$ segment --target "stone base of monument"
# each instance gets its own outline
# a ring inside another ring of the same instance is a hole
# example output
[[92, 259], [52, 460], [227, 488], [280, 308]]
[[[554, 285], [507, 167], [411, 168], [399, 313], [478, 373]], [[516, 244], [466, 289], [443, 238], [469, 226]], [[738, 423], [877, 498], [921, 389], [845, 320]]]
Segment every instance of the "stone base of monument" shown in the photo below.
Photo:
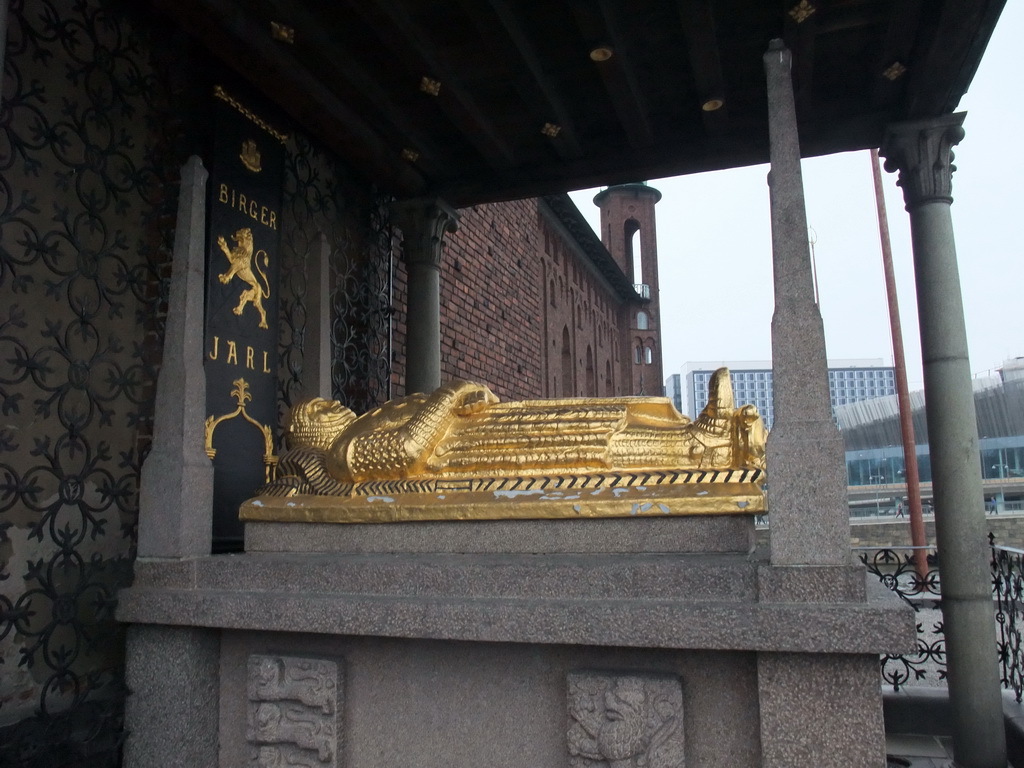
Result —
[[859, 567], [772, 567], [750, 550], [753, 530], [750, 517], [355, 525], [249, 524], [248, 553], [186, 560], [138, 560], [134, 585], [121, 593], [118, 619], [130, 623], [126, 766], [320, 766], [362, 768], [596, 767], [881, 766], [885, 761], [878, 654], [910, 650], [914, 646], [913, 616], [883, 588], [868, 589]]

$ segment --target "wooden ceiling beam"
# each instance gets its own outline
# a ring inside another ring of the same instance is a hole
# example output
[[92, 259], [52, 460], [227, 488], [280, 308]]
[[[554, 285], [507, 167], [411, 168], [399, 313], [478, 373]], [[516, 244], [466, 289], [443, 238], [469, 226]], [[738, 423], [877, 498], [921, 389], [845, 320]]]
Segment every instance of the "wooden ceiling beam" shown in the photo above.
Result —
[[784, 16], [784, 40], [792, 55], [793, 65], [792, 76], [795, 102], [798, 120], [805, 120], [811, 117], [814, 109], [813, 90], [815, 40], [818, 29], [818, 12], [812, 13], [801, 21], [797, 21], [790, 12], [795, 4], [794, 0], [781, 0]]
[[427, 186], [424, 177], [391, 149], [370, 124], [339, 99], [282, 44], [271, 39], [270, 31], [258, 24], [231, 0], [154, 0], [154, 8], [176, 20], [227, 65], [261, 91], [306, 130], [340, 155], [349, 159], [364, 173], [397, 194], [407, 196], [422, 194]]
[[568, 0], [567, 4], [571, 9], [584, 44], [591, 47], [602, 44], [612, 46], [613, 56], [606, 61], [594, 62], [594, 66], [600, 78], [611, 107], [629, 144], [635, 148], [646, 147], [654, 141], [646, 109], [638, 94], [635, 76], [631, 70], [622, 37], [618, 30], [610, 28], [606, 0], [601, 0], [599, 14], [595, 15], [592, 0]]
[[[489, 46], [500, 46], [505, 52], [506, 57], [513, 52], [521, 60], [529, 74], [525, 75], [519, 67], [513, 66], [509, 68], [515, 86], [526, 102], [535, 104], [539, 113], [550, 116], [546, 121], [558, 125], [561, 129], [557, 136], [550, 140], [557, 153], [564, 159], [577, 159], [583, 156], [583, 149], [579, 141], [576, 126], [564, 99], [552, 81], [551, 74], [545, 67], [530, 37], [524, 29], [516, 12], [507, 0], [485, 0], [491, 12], [490, 17], [484, 10], [480, 0], [463, 0], [462, 7], [472, 18]], [[495, 27], [500, 27], [504, 37], [510, 44], [500, 43], [501, 37]], [[492, 23], [489, 18], [496, 19], [497, 24]]]
[[643, 146], [651, 145], [654, 140], [649, 109], [640, 84], [637, 77], [628, 42], [639, 38], [635, 35], [628, 35], [623, 32], [628, 23], [620, 9], [620, 5], [612, 0], [599, 0], [599, 5], [614, 53], [613, 61], [621, 72], [621, 77], [625, 84], [625, 100], [633, 114], [634, 121]]
[[[403, 3], [398, 0], [352, 0], [350, 7], [382, 34], [395, 56], [406, 62], [406, 66], [421, 76], [427, 75], [441, 82], [442, 90], [436, 101], [461, 136], [473, 144], [486, 163], [496, 170], [503, 171], [515, 166], [515, 159], [512, 149], [499, 132], [492, 119], [463, 86], [458, 75], [435, 54], [423, 29], [411, 16]], [[387, 24], [381, 24], [381, 16], [386, 20]], [[387, 33], [393, 29], [397, 35]]]
[[[461, 179], [457, 186], [444, 190], [444, 196], [458, 206], [553, 194], [573, 189], [603, 186], [767, 163], [770, 158], [766, 128], [761, 142], [750, 141], [750, 133], [678, 144], [670, 148], [654, 147], [647, 150], [585, 159], [579, 162], [513, 172], [496, 184], [494, 179], [481, 176]], [[839, 125], [826, 120], [801, 134], [801, 153], [804, 158], [835, 153], [840, 146], [844, 152], [877, 147], [884, 123], [885, 113], [870, 113]]]
[[491, 179], [482, 176], [461, 180], [457, 188], [446, 189], [444, 194], [458, 206], [560, 193], [573, 189], [612, 185], [705, 171], [767, 162], [768, 154], [767, 135], [764, 147], [742, 139], [691, 142], [668, 150], [651, 148], [645, 151], [631, 151], [616, 155], [604, 155], [599, 159], [587, 158], [577, 162], [509, 174], [498, 187]]
[[286, 22], [296, 30], [296, 48], [307, 46], [317, 53], [328, 51], [330, 56], [318, 56], [326, 70], [318, 72], [319, 79], [328, 83], [344, 82], [373, 106], [388, 126], [388, 132], [404, 140], [402, 144], [390, 148], [397, 156], [407, 147], [420, 154], [414, 165], [427, 174], [435, 177], [446, 170], [445, 152], [413, 124], [394, 105], [394, 97], [380, 86], [378, 79], [370, 74], [345, 47], [337, 45], [331, 38], [327, 27], [304, 4], [283, 0], [269, 0], [277, 15], [276, 21]]
[[[878, 12], [868, 6], [859, 7], [831, 8], [829, 14], [817, 20], [817, 33], [822, 35], [859, 29], [872, 26], [878, 23]], [[905, 0], [901, 0], [895, 5], [900, 5]]]
[[[702, 121], [707, 137], [713, 137], [723, 132], [729, 121], [729, 101], [724, 73], [719, 52], [715, 20], [711, 0], [677, 0], [677, 7], [688, 50], [688, 58], [700, 103], [694, 106], [702, 110]], [[709, 111], [703, 109], [703, 105], [714, 98], [724, 103], [718, 109]]]
[[[898, 101], [908, 79], [905, 69], [910, 62], [916, 36], [919, 26], [923, 0], [904, 0], [893, 5], [891, 10], [884, 43], [876, 61], [876, 69], [877, 81], [872, 92], [871, 105], [874, 109], [886, 106], [894, 106]], [[896, 64], [904, 68], [903, 72], [893, 77], [887, 77], [884, 73]]]
[[902, 118], [909, 119], [927, 118], [951, 112], [973, 77], [981, 56], [1006, 0], [947, 0], [939, 11], [939, 20], [931, 29], [927, 40], [919, 40], [913, 68], [908, 73], [907, 91], [909, 95]]

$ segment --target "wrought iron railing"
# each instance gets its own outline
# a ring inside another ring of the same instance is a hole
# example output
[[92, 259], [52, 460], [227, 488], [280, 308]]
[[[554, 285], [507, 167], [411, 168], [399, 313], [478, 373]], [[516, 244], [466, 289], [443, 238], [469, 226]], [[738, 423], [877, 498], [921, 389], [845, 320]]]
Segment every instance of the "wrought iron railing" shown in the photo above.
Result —
[[[940, 578], [936, 550], [931, 547], [898, 547], [884, 548], [863, 547], [854, 549], [869, 572], [916, 611], [917, 648], [912, 654], [886, 654], [881, 657], [881, 672], [884, 683], [892, 686], [894, 691], [910, 684], [931, 686], [944, 684], [946, 676], [945, 639], [942, 620]], [[1002, 688], [1013, 691], [1018, 703], [1024, 698], [1024, 568], [1024, 550], [996, 545], [990, 534], [992, 585], [997, 627], [997, 648]]]
[[990, 533], [990, 542], [992, 546], [992, 576], [993, 590], [996, 602], [997, 646], [1000, 664], [1000, 675], [1002, 688], [1013, 691], [1017, 702], [1021, 702], [1024, 695], [1024, 654], [1022, 650], [1022, 631], [1024, 627], [1024, 550], [995, 545], [994, 538]]
[[860, 560], [866, 567], [869, 574], [875, 577], [916, 612], [916, 650], [909, 654], [884, 654], [881, 659], [881, 673], [884, 682], [896, 691], [909, 684], [938, 685], [944, 681], [946, 673], [945, 640], [942, 624], [940, 582], [935, 549], [931, 547], [894, 547], [890, 548], [855, 548]]

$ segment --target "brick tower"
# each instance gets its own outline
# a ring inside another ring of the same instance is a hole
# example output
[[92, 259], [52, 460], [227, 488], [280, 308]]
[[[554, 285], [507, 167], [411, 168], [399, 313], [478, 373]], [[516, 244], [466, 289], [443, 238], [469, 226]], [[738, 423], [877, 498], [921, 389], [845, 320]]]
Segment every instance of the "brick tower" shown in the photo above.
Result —
[[655, 207], [662, 197], [660, 192], [644, 183], [633, 183], [609, 187], [595, 196], [594, 202], [601, 210], [601, 240], [625, 275], [634, 282], [637, 298], [622, 307], [623, 315], [620, 320], [622, 381], [632, 382], [632, 390], [626, 394], [643, 395], [662, 395], [664, 381], [660, 337], [660, 317], [657, 244]]

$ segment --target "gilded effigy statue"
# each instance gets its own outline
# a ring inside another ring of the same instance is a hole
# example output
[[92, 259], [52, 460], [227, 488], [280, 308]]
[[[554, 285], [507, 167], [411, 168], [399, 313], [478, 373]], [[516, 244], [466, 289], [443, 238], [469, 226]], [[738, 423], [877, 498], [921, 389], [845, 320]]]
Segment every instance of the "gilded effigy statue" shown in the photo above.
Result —
[[735, 407], [727, 368], [712, 375], [707, 406], [694, 421], [680, 415], [666, 398], [638, 397], [536, 400], [501, 403], [485, 385], [457, 380], [428, 395], [417, 394], [391, 401], [359, 418], [335, 401], [312, 398], [294, 405], [286, 432], [289, 450], [280, 459], [277, 480], [265, 488], [260, 498], [243, 506], [243, 519], [301, 519], [352, 522], [424, 519], [489, 519], [505, 517], [593, 517], [638, 515], [763, 512], [764, 426], [754, 406]]

